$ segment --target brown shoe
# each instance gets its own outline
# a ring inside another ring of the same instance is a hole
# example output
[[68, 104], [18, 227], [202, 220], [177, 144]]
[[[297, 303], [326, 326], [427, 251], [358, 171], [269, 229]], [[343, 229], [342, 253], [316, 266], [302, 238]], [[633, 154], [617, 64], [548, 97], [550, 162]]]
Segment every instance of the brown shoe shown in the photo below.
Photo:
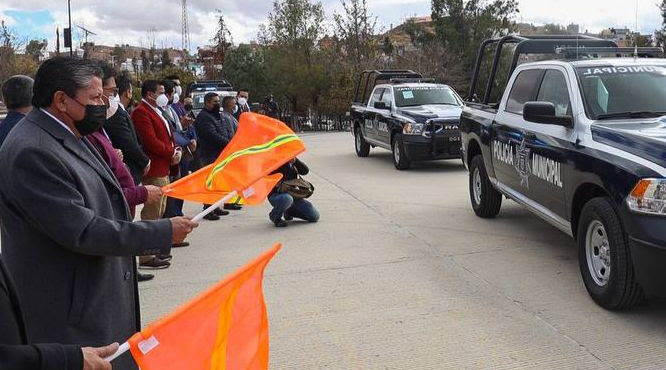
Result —
[[172, 244], [172, 248], [179, 248], [191, 246], [189, 242], [180, 242], [182, 243], [178, 243]]
[[140, 269], [165, 269], [169, 267], [170, 263], [166, 261], [164, 261], [156, 257], [154, 257], [149, 260], [144, 262], [142, 262], [138, 265]]

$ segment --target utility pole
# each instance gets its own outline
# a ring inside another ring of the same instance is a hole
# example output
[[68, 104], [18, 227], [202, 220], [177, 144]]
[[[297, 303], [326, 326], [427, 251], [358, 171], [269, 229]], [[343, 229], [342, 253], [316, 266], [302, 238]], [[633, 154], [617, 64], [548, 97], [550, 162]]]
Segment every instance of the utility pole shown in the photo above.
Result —
[[71, 15], [71, 0], [68, 0], [68, 20], [69, 26], [68, 24], [69, 29], [69, 33], [70, 41], [69, 39], [70, 45], [70, 57], [73, 56], [73, 52], [72, 45], [73, 43], [71, 39], [72, 38], [72, 34]]
[[189, 33], [188, 19], [187, 0], [181, 0], [182, 4], [182, 28], [181, 32], [182, 42], [182, 49], [186, 51], [189, 55], [190, 46]]

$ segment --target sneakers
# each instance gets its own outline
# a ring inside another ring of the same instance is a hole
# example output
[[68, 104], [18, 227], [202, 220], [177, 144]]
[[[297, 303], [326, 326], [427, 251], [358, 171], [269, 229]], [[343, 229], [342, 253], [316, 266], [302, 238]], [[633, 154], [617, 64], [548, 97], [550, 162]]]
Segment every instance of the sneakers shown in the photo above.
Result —
[[182, 243], [178, 243], [172, 244], [172, 248], [179, 248], [191, 246], [189, 242], [180, 242]]
[[223, 208], [226, 210], [241, 210], [242, 208], [242, 206], [237, 204], [225, 204]]

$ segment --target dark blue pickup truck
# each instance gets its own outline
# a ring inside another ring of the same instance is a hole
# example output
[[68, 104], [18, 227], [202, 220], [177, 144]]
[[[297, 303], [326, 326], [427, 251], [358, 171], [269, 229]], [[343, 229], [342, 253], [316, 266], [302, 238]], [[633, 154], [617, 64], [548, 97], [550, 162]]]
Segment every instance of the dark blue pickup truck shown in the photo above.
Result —
[[[469, 170], [469, 190], [472, 208], [478, 216], [488, 218], [498, 216], [503, 196], [515, 201], [577, 240], [580, 269], [583, 281], [591, 297], [600, 305], [611, 310], [633, 306], [645, 296], [666, 294], [666, 59], [662, 59], [662, 49], [617, 48], [612, 42], [592, 38], [563, 36], [539, 39], [509, 36], [486, 42], [480, 51], [469, 100], [462, 114], [461, 125], [464, 161]], [[495, 59], [490, 64], [482, 60], [489, 55]]]
[[371, 147], [380, 147], [392, 151], [395, 168], [401, 170], [408, 169], [412, 162], [430, 160], [460, 158], [460, 146], [459, 121], [463, 103], [458, 94], [447, 85], [437, 84], [415, 72], [406, 70], [363, 71], [356, 92], [356, 96], [351, 108], [351, 115], [353, 123], [352, 132], [355, 138], [356, 153], [360, 157], [368, 157]]

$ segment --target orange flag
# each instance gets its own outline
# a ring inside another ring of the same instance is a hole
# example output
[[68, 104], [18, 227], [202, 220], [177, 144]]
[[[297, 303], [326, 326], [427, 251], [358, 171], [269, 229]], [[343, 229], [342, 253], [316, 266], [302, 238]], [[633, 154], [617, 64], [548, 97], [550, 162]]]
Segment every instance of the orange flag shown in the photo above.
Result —
[[142, 370], [180, 370], [267, 369], [269, 352], [268, 322], [262, 287], [263, 274], [267, 264], [280, 248], [281, 244], [276, 244], [249, 263], [174, 312], [152, 324], [128, 340], [132, 355]]
[[[210, 190], [205, 187], [205, 181], [211, 172], [213, 165], [211, 164], [162, 188], [165, 195], [169, 197], [207, 204], [213, 204], [228, 194], [232, 191], [231, 187], [227, 185], [221, 180], [218, 186], [215, 190]], [[242, 193], [231, 199], [228, 203], [238, 204], [257, 205], [263, 203], [270, 192], [281, 179], [282, 175], [278, 173], [261, 178], [248, 188], [244, 189]]]
[[206, 179], [205, 185], [208, 190], [225, 190], [229, 187], [239, 193], [251, 186], [260, 179], [268, 175], [305, 150], [303, 143], [298, 136], [281, 121], [262, 115], [248, 112], [241, 115], [238, 128], [234, 136], [214, 163], [211, 172]]

